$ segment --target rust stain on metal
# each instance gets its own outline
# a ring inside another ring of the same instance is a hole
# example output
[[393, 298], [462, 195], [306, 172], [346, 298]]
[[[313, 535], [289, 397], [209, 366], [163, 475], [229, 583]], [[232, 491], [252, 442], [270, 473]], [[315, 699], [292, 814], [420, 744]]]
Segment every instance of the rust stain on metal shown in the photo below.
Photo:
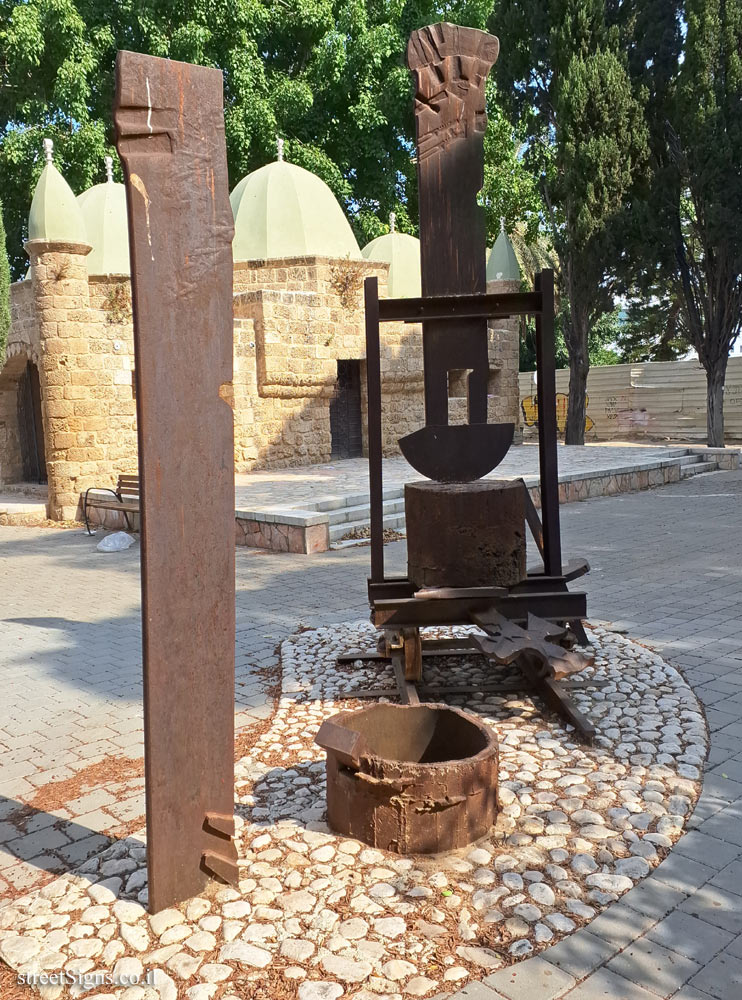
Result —
[[354, 712], [342, 712], [323, 723], [314, 742], [327, 751], [327, 790], [328, 824], [337, 832], [403, 855], [435, 853], [461, 848], [486, 835], [495, 821], [497, 812], [498, 748], [495, 733], [474, 716], [448, 706], [432, 704], [403, 706], [380, 703]]
[[[126, 181], [132, 268], [140, 473], [142, 490], [142, 590], [146, 796], [150, 911], [154, 912], [201, 892], [210, 875], [234, 883], [238, 876], [233, 842], [234, 766], [234, 481], [232, 412], [224, 405], [223, 391], [232, 382], [232, 214], [229, 206], [221, 72], [129, 52], [119, 52], [116, 65], [115, 126]], [[204, 180], [203, 165], [211, 169], [213, 189]]]

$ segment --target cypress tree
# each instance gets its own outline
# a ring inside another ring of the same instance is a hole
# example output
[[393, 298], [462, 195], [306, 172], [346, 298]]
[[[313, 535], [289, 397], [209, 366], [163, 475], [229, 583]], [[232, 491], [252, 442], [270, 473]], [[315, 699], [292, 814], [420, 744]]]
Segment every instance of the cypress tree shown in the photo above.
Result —
[[570, 384], [565, 443], [584, 444], [586, 383], [589, 367], [590, 334], [603, 316], [613, 311], [620, 219], [627, 210], [630, 193], [647, 157], [647, 132], [640, 99], [633, 91], [625, 59], [620, 50], [618, 28], [607, 23], [604, 2], [595, 0], [499, 0], [492, 23], [502, 36], [502, 50], [497, 65], [499, 92], [505, 95], [511, 112], [528, 125], [528, 162], [539, 177], [553, 242], [560, 259], [560, 292], [568, 303], [563, 332], [569, 356]]

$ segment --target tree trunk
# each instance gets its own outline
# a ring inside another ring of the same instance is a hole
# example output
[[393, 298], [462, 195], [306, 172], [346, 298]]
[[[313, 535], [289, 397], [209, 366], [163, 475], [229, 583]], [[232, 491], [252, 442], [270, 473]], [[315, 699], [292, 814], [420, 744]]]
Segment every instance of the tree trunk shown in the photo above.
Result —
[[724, 387], [727, 363], [728, 358], [724, 357], [706, 371], [707, 387], [707, 446], [712, 447], [724, 447], [724, 416], [723, 412], [724, 392]]
[[565, 445], [584, 445], [586, 417], [586, 390], [589, 367], [589, 359], [585, 356], [576, 356], [574, 351], [570, 351], [569, 362], [570, 371], [568, 405], [565, 432]]

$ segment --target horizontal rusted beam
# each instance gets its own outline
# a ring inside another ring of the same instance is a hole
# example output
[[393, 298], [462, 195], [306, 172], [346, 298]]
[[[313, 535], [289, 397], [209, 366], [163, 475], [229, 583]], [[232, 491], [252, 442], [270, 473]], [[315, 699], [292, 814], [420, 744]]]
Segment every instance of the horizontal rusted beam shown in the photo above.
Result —
[[567, 621], [584, 618], [586, 614], [586, 592], [564, 592], [560, 593], [549, 593], [530, 592], [523, 594], [512, 594], [499, 600], [455, 598], [450, 599], [423, 600], [414, 598], [394, 600], [376, 600], [373, 605], [374, 624], [378, 627], [395, 628], [406, 626], [471, 624], [471, 614], [493, 608], [514, 622], [526, 622], [529, 612], [551, 621]]
[[511, 316], [537, 314], [542, 311], [542, 297], [540, 292], [518, 292], [514, 293], [433, 296], [399, 299], [380, 299], [378, 305], [380, 322], [418, 323], [424, 321], [444, 319], [495, 318], [507, 318]]

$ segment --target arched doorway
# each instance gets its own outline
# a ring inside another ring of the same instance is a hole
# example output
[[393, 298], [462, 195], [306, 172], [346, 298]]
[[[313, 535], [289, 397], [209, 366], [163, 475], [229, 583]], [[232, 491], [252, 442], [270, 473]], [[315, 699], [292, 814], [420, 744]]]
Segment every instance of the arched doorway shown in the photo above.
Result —
[[363, 445], [361, 401], [361, 376], [359, 360], [337, 360], [337, 384], [330, 403], [331, 459], [344, 459], [362, 456]]
[[17, 400], [20, 441], [23, 467], [23, 480], [27, 482], [47, 483], [43, 424], [41, 406], [41, 393], [38, 367], [29, 360], [19, 379]]
[[17, 354], [8, 359], [0, 375], [0, 483], [47, 483], [44, 437], [41, 404], [41, 391], [38, 368], [35, 363], [22, 354]]

